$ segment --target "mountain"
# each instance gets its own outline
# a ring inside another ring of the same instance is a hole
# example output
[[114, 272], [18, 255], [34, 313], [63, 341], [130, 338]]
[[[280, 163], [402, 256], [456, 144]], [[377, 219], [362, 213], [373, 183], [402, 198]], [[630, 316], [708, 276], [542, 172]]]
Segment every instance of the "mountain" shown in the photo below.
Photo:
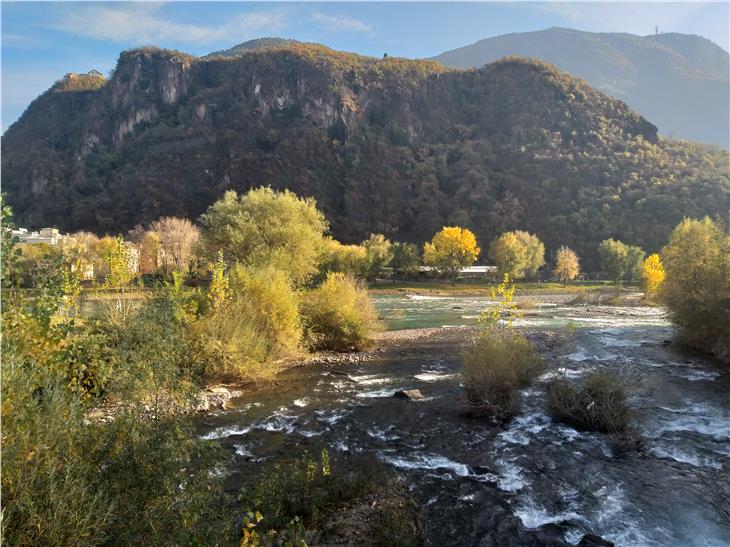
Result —
[[274, 37], [266, 37], [247, 41], [227, 49], [213, 52], [205, 56], [206, 58], [223, 57], [234, 57], [248, 52], [252, 50], [258, 50], [270, 48], [279, 48], [289, 46], [305, 45], [297, 40]]
[[484, 245], [502, 231], [519, 228], [537, 233], [551, 250], [565, 243], [578, 251], [587, 269], [595, 266], [596, 246], [605, 237], [615, 237], [656, 251], [683, 216], [725, 216], [730, 206], [727, 151], [659, 138], [656, 127], [625, 105], [548, 64], [528, 59], [505, 59], [477, 69], [453, 70], [435, 62], [394, 58], [378, 59], [334, 51], [319, 45], [287, 44], [278, 47], [254, 48], [233, 57], [198, 58], [175, 51], [146, 48], [122, 52], [112, 77], [100, 83], [98, 74], [68, 76], [37, 98], [2, 137], [2, 186], [16, 212], [18, 224], [30, 228], [53, 225], [65, 231], [84, 230], [117, 234], [166, 214], [195, 218], [226, 191], [268, 185], [315, 197], [330, 221], [333, 235], [346, 242], [358, 241], [377, 231], [399, 240], [422, 242], [446, 224], [472, 228]]
[[624, 33], [593, 33], [561, 28], [551, 28], [543, 31], [510, 34], [482, 40], [471, 45], [442, 53], [434, 59], [450, 67], [478, 67], [506, 56], [521, 56], [539, 59], [556, 65], [561, 69], [586, 80], [597, 89], [622, 100], [656, 124], [662, 134], [730, 147], [730, 60], [727, 52], [709, 40], [699, 36], [674, 33], [657, 34], [643, 37]]

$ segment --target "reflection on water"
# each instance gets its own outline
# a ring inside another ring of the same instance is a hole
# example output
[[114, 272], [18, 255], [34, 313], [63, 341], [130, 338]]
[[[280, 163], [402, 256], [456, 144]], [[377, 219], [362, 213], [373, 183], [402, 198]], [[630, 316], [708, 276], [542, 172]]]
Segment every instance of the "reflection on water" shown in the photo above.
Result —
[[[405, 477], [423, 511], [433, 545], [473, 545], [494, 537], [501, 521], [510, 516], [531, 529], [550, 523], [560, 524], [566, 542], [578, 543], [585, 533], [595, 533], [623, 546], [730, 546], [730, 396], [730, 373], [701, 358], [684, 356], [662, 342], [673, 334], [659, 308], [568, 307], [554, 305], [531, 309], [521, 325], [555, 327], [572, 323], [578, 327], [573, 338], [547, 356], [548, 369], [538, 382], [523, 392], [520, 413], [504, 430], [461, 417], [458, 410], [461, 392], [457, 351], [407, 354], [396, 349], [367, 364], [298, 368], [283, 374], [276, 389], [243, 397], [236, 409], [203, 417], [199, 423], [201, 437], [219, 440], [231, 455], [230, 480], [258, 471], [261, 462], [275, 461], [326, 446], [343, 454], [371, 455]], [[578, 379], [591, 370], [610, 369], [626, 380], [647, 448], [642, 454], [616, 455], [605, 435], [580, 431], [554, 422], [545, 410], [545, 385], [553, 377], [561, 373]], [[487, 301], [477, 298], [406, 298], [398, 296], [378, 296], [375, 303], [384, 319], [393, 328], [470, 324]], [[414, 403], [390, 397], [398, 389], [420, 389], [425, 399]]]

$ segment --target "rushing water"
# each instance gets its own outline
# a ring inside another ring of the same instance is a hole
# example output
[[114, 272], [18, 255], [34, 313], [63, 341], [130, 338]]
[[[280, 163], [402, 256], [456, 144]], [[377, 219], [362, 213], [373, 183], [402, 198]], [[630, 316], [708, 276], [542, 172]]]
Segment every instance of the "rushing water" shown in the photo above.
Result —
[[[577, 543], [585, 533], [597, 534], [620, 545], [653, 546], [730, 546], [730, 374], [707, 360], [678, 353], [674, 346], [663, 344], [672, 332], [660, 309], [589, 306], [544, 305], [527, 311], [517, 324], [533, 328], [575, 326], [575, 334], [548, 356], [548, 370], [535, 385], [523, 391], [521, 411], [505, 430], [463, 417], [457, 412], [461, 394], [458, 359], [453, 348], [413, 353], [392, 351], [361, 365], [316, 366], [291, 370], [282, 375], [277, 389], [244, 397], [235, 409], [201, 419], [201, 437], [218, 440], [232, 452], [231, 478], [256, 471], [262, 462], [291, 457], [306, 448], [316, 450], [325, 446], [336, 452], [374, 457], [405, 476], [424, 513], [433, 545], [505, 545], [512, 529], [499, 527], [510, 519], [529, 529], [556, 523], [567, 543]], [[645, 444], [643, 452], [617, 455], [604, 435], [581, 432], [553, 421], [545, 412], [544, 384], [557, 373], [576, 379], [596, 369], [611, 369], [627, 382]], [[379, 296], [375, 302], [384, 320], [393, 328], [474, 324], [485, 299]], [[426, 398], [416, 403], [392, 398], [395, 389], [418, 388]]]

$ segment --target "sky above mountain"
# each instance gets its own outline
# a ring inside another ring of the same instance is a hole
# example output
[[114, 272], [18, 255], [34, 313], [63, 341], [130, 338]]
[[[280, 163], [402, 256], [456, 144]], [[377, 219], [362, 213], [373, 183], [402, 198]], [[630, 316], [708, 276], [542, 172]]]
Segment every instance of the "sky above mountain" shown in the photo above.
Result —
[[486, 38], [512, 32], [524, 32], [559, 26], [598, 32], [626, 32], [642, 35], [653, 33], [657, 25], [662, 32], [678, 32], [705, 36], [728, 51], [730, 10], [728, 2], [648, 3], [600, 2], [511, 2], [493, 3], [383, 2], [375, 3], [327, 2], [323, 3], [161, 2], [56, 3], [36, 2], [2, 2], [2, 130], [19, 117], [31, 101], [67, 72], [86, 72], [93, 68], [107, 74], [114, 67], [120, 50], [151, 44], [201, 55], [258, 37], [277, 36], [325, 44], [336, 49], [377, 56], [429, 57]]

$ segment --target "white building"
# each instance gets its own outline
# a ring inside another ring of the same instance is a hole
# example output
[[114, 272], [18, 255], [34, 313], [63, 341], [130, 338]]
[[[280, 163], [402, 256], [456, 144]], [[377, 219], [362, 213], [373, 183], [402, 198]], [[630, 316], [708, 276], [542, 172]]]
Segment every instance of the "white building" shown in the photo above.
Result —
[[68, 239], [73, 239], [69, 236], [60, 234], [59, 230], [56, 228], [43, 228], [39, 231], [28, 232], [28, 230], [24, 228], [19, 228], [12, 231], [12, 235], [18, 238], [20, 243], [34, 244], [41, 243], [51, 245], [53, 246], [61, 244]]

